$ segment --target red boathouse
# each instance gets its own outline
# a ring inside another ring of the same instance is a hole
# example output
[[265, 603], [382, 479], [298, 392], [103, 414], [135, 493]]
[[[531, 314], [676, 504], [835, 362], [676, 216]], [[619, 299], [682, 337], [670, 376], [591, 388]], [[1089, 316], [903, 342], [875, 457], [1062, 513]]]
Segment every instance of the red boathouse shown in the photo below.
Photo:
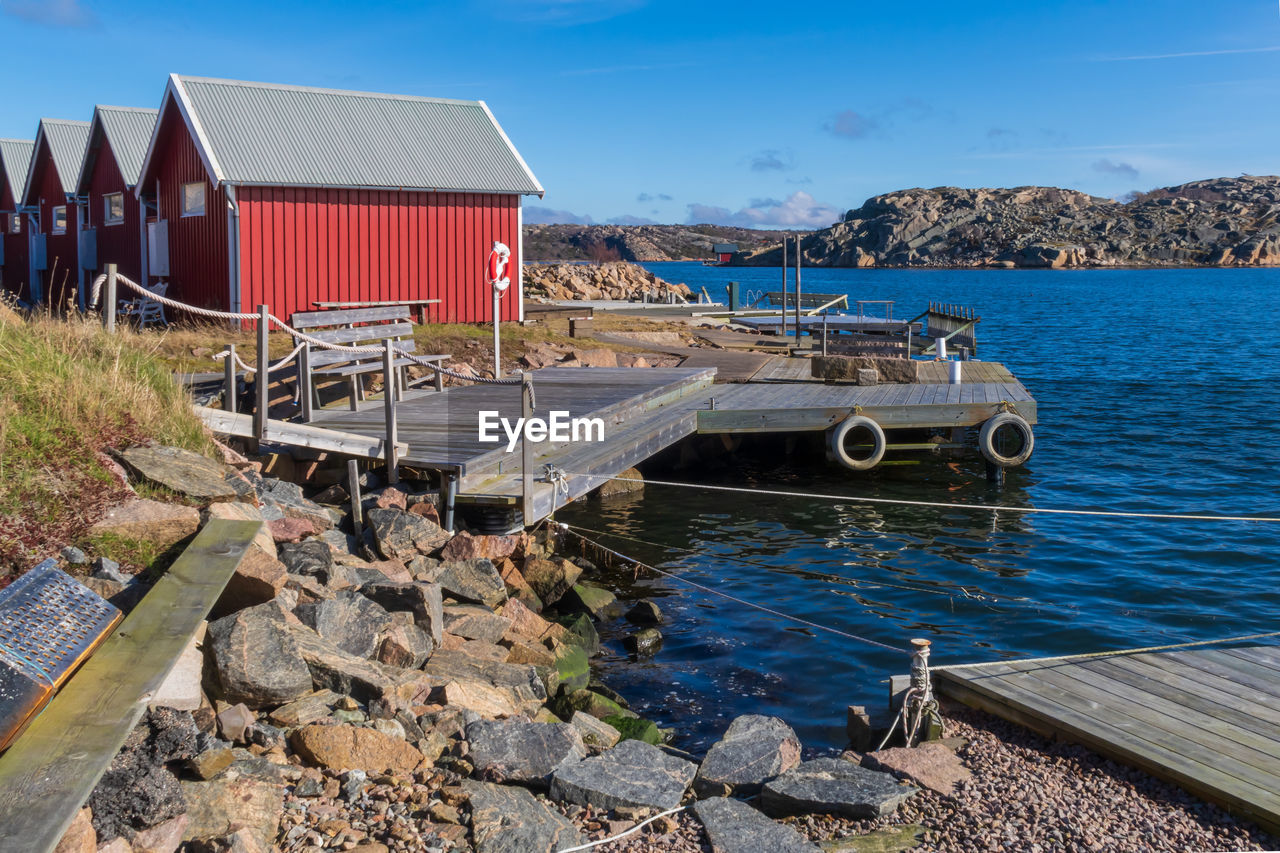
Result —
[[142, 215], [135, 191], [143, 159], [154, 129], [158, 112], [154, 109], [100, 106], [95, 109], [75, 192], [82, 201], [80, 253], [79, 258], [81, 291], [109, 263], [115, 263], [120, 273], [135, 281], [144, 282], [142, 259], [144, 247], [141, 237]]
[[19, 212], [21, 196], [24, 188], [35, 142], [28, 140], [0, 139], [0, 284], [10, 293], [20, 298], [30, 299], [26, 289], [28, 274], [27, 230], [24, 219]]
[[79, 174], [90, 126], [89, 122], [47, 119], [40, 121], [21, 203], [27, 213], [29, 283], [30, 301], [36, 304], [48, 300], [51, 304], [62, 305], [75, 297], [78, 278], [78, 207], [75, 194], [75, 185]]
[[[171, 75], [139, 178], [138, 197], [153, 208], [147, 235], [150, 278], [170, 281], [170, 295], [199, 306], [246, 312], [265, 302], [278, 317], [313, 308], [314, 301], [347, 302], [440, 299], [431, 314], [440, 321], [481, 322], [491, 319], [492, 299], [484, 268], [493, 240], [512, 247], [511, 270], [521, 269], [521, 196], [544, 192], [484, 102], [341, 91]], [[522, 283], [517, 273], [501, 309], [504, 321], [521, 318]]]

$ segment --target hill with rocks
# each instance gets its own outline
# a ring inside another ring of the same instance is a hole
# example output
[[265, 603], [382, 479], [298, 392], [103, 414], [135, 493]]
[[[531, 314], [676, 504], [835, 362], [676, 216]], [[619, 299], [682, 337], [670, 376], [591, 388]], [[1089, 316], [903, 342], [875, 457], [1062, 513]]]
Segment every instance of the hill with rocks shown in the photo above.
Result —
[[628, 261], [632, 262], [706, 260], [713, 258], [712, 246], [717, 243], [736, 243], [742, 251], [753, 252], [778, 243], [785, 231], [761, 231], [727, 226], [705, 225], [652, 225], [630, 226], [606, 225], [558, 225], [525, 225], [524, 230], [524, 255], [531, 261]]
[[[1198, 181], [1155, 190], [1122, 202], [1055, 187], [909, 189], [873, 197], [829, 228], [811, 234], [802, 243], [806, 263], [818, 266], [855, 267], [1073, 267], [1206, 265], [1255, 266], [1280, 264], [1280, 176], [1242, 176]], [[779, 265], [780, 249], [776, 246], [734, 259], [741, 265]]]

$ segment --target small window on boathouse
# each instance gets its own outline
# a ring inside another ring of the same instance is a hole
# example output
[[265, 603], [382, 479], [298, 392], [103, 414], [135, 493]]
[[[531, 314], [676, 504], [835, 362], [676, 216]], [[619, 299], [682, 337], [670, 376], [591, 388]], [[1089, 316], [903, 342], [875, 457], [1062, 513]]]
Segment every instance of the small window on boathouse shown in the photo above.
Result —
[[182, 184], [182, 216], [203, 216], [205, 212], [205, 194], [206, 186], [204, 182], [195, 182]]
[[104, 224], [108, 225], [121, 224], [124, 220], [124, 198], [123, 193], [110, 193], [103, 196], [103, 208]]
[[67, 229], [67, 207], [64, 205], [52, 207], [52, 222], [51, 233], [56, 234], [65, 234]]

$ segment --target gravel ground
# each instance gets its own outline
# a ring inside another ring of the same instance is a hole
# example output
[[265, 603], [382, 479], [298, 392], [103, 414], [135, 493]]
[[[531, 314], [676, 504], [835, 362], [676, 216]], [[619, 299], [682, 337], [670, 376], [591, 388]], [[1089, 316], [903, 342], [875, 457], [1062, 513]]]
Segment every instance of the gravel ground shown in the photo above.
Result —
[[[958, 707], [947, 714], [948, 733], [970, 741], [958, 753], [975, 777], [952, 799], [925, 791], [912, 798], [893, 817], [873, 821], [854, 821], [822, 815], [791, 818], [784, 821], [817, 843], [870, 833], [896, 834], [909, 824], [919, 824], [922, 831], [917, 853], [962, 853], [1011, 850], [1032, 853], [1103, 851], [1119, 853], [1257, 850], [1280, 849], [1280, 840], [1142, 772], [1118, 765], [1078, 746], [1052, 742], [1018, 726], [978, 712]], [[594, 848], [602, 853], [696, 852], [711, 851], [699, 822], [690, 812], [682, 812], [649, 825], [630, 837]], [[571, 808], [564, 810], [592, 841], [634, 826], [634, 817], [592, 813]]]

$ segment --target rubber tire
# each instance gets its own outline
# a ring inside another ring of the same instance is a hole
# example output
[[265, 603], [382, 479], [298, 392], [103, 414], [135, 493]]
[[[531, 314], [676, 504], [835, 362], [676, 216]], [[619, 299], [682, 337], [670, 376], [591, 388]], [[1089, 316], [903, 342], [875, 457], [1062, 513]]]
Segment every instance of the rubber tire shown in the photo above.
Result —
[[[1020, 466], [1030, 458], [1034, 449], [1034, 435], [1030, 424], [1023, 418], [1015, 413], [1005, 412], [996, 415], [984, 422], [979, 431], [978, 443], [983, 456], [994, 465], [1004, 468]], [[1015, 456], [1004, 456], [997, 452], [994, 445], [995, 434], [1001, 426], [1012, 426], [1022, 433], [1024, 441], [1021, 451]]]
[[[854, 471], [867, 471], [875, 467], [883, 458], [887, 444], [884, 431], [873, 419], [860, 415], [851, 415], [835, 427], [830, 434], [829, 447], [834, 457], [846, 467]], [[859, 427], [866, 428], [872, 433], [874, 448], [871, 456], [865, 459], [855, 459], [844, 449], [844, 440], [851, 431]]]

